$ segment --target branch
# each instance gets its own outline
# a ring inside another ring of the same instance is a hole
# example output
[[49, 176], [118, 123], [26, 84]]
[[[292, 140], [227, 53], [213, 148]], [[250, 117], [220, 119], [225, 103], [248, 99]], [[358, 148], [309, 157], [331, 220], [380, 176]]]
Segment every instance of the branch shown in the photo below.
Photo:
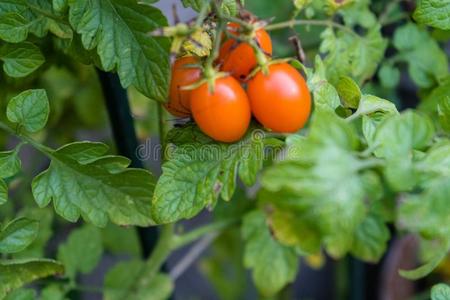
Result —
[[307, 25], [316, 26], [327, 26], [336, 28], [349, 33], [357, 37], [360, 37], [357, 33], [350, 28], [343, 25], [330, 20], [292, 20], [290, 21], [282, 22], [269, 25], [264, 28], [268, 31], [278, 30], [286, 28], [291, 28], [295, 26]]
[[219, 234], [216, 232], [209, 234], [205, 236], [196, 243], [189, 251], [175, 266], [170, 272], [170, 276], [174, 281], [178, 279], [200, 256], [210, 245], [217, 237]]

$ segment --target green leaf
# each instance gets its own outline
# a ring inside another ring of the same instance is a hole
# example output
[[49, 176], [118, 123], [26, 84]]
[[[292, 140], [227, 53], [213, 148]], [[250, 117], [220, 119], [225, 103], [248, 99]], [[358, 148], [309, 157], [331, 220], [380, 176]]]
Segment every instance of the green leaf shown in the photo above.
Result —
[[445, 284], [436, 284], [438, 285], [434, 285], [431, 290], [431, 300], [446, 300], [450, 299], [450, 286], [449, 286]]
[[380, 124], [387, 118], [399, 114], [396, 108], [395, 104], [387, 100], [370, 95], [364, 95], [361, 100], [360, 104], [356, 113], [358, 115], [362, 115], [362, 128], [364, 136], [371, 147], [375, 146], [374, 141], [375, 134]]
[[[26, 36], [30, 32], [41, 38], [47, 35], [48, 30], [58, 37], [64, 39], [71, 39], [73, 35], [72, 30], [69, 25], [58, 16], [53, 14], [52, 5], [52, 1], [32, 0], [17, 0], [15, 1], [4, 1], [0, 2], [0, 21], [5, 15], [10, 16], [13, 14], [17, 14], [23, 17], [26, 22], [20, 21], [20, 27], [19, 31], [21, 35], [20, 37]], [[27, 30], [24, 34], [25, 26]]]
[[336, 84], [342, 76], [351, 76], [359, 83], [371, 77], [375, 72], [380, 62], [384, 57], [384, 52], [388, 43], [383, 38], [380, 31], [380, 26], [373, 26], [365, 36], [359, 36], [346, 31], [340, 31], [336, 33], [330, 28], [326, 29], [322, 34], [322, 43], [320, 46], [320, 52], [326, 54], [324, 61], [327, 71], [327, 76], [332, 84]]
[[72, 0], [68, 2], [70, 7], [69, 16], [69, 22], [82, 37], [83, 46], [88, 50], [96, 48], [101, 61], [102, 66], [105, 71], [117, 70], [123, 87], [128, 87], [132, 84], [141, 92], [150, 98], [165, 103], [167, 96], [169, 73], [169, 39], [161, 37], [152, 37], [149, 33], [159, 28], [167, 25], [167, 21], [161, 11], [149, 5], [142, 5], [130, 0], [109, 0], [77, 1]]
[[200, 12], [201, 7], [205, 0], [181, 0], [182, 3], [185, 8], [187, 8], [189, 7], [193, 9], [198, 12], [199, 10]]
[[380, 69], [378, 75], [380, 82], [383, 87], [389, 88], [393, 88], [397, 86], [400, 80], [400, 73], [399, 69], [392, 66], [388, 64], [383, 64]]
[[425, 264], [413, 270], [399, 270], [399, 274], [403, 277], [412, 280], [416, 280], [424, 277], [430, 274], [442, 261], [446, 256], [449, 250], [447, 245], [447, 247], [443, 248], [436, 256], [431, 259]]
[[19, 289], [12, 292], [4, 299], [6, 300], [33, 300], [37, 299], [36, 291], [32, 289], [27, 289], [23, 288], [25, 289]]
[[[127, 228], [119, 226], [113, 224], [109, 224], [106, 228], [101, 231], [102, 235], [102, 239], [105, 250], [114, 254], [126, 254], [135, 257], [141, 257], [141, 247], [139, 239], [136, 228], [131, 227]], [[121, 243], [117, 243], [117, 240], [123, 241]]]
[[17, 174], [21, 169], [21, 161], [19, 157], [18, 156], [19, 147], [18, 146], [15, 150], [9, 151], [0, 152], [0, 178], [6, 178], [11, 177]]
[[439, 119], [440, 124], [443, 130], [447, 132], [448, 133], [450, 133], [450, 95], [446, 97], [441, 99], [440, 103], [439, 103], [437, 108]]
[[27, 207], [21, 210], [20, 214], [27, 218], [38, 221], [39, 223], [39, 231], [35, 240], [24, 250], [18, 253], [14, 254], [14, 258], [18, 259], [21, 258], [41, 258], [45, 257], [45, 254], [48, 241], [51, 239], [53, 231], [54, 214], [52, 209], [41, 209], [37, 207], [33, 206], [31, 207]]
[[99, 143], [81, 142], [66, 145], [51, 153], [52, 160], [49, 168], [34, 179], [32, 185], [33, 196], [40, 207], [46, 207], [53, 199], [56, 212], [68, 221], [75, 222], [79, 219], [80, 215], [87, 221], [97, 226], [104, 227], [109, 220], [118, 225], [134, 225], [147, 226], [153, 224], [150, 214], [151, 202], [154, 186], [154, 177], [147, 170], [127, 168], [130, 160], [119, 156], [102, 156], [107, 149], [105, 145]]
[[0, 38], [7, 42], [13, 43], [17, 43], [26, 40], [28, 33], [28, 23], [26, 19], [21, 15], [15, 12], [11, 12], [0, 16]]
[[410, 110], [387, 119], [381, 124], [376, 133], [374, 143], [380, 147], [375, 152], [378, 156], [385, 157], [397, 157], [410, 156], [413, 150], [420, 150], [426, 147], [431, 141], [434, 135], [434, 128], [431, 120], [427, 117]]
[[163, 164], [163, 173], [156, 186], [153, 201], [152, 214], [157, 223], [170, 223], [185, 218], [191, 218], [201, 211], [205, 206], [211, 206], [215, 204], [219, 195], [225, 200], [230, 200], [235, 191], [237, 172], [247, 185], [255, 183], [257, 172], [262, 168], [264, 143], [259, 130], [250, 131], [241, 142], [234, 144], [227, 144], [217, 143], [202, 134], [196, 126], [188, 126], [181, 129], [174, 129], [169, 135], [169, 140], [175, 143], [179, 146], [172, 150], [168, 161]]
[[[321, 240], [321, 233], [315, 221], [316, 221], [314, 214], [308, 213], [300, 213], [296, 211], [283, 210], [277, 209], [271, 216], [271, 228], [273, 231], [276, 238], [283, 244], [287, 246], [295, 246], [302, 252], [308, 254], [316, 254], [320, 252]], [[276, 196], [276, 194], [272, 196]]]
[[39, 222], [32, 220], [24, 218], [20, 218], [12, 221], [2, 228], [0, 232], [0, 253], [15, 253], [21, 251], [27, 247], [36, 239], [39, 229]]
[[448, 59], [445, 53], [434, 39], [430, 35], [427, 30], [423, 29], [412, 23], [408, 23], [395, 31], [393, 42], [394, 46], [400, 51], [399, 57], [408, 63], [409, 67], [409, 74], [415, 83], [422, 88], [429, 88], [435, 85], [442, 78], [448, 74]]
[[418, 5], [415, 11], [413, 16], [415, 20], [419, 23], [425, 24], [430, 26], [444, 30], [450, 30], [450, 3], [445, 0], [421, 0]]
[[113, 267], [106, 275], [104, 283], [104, 288], [105, 292], [104, 297], [105, 300], [117, 300], [121, 299], [140, 300], [164, 300], [169, 298], [173, 290], [173, 284], [171, 278], [165, 274], [158, 274], [154, 276], [147, 276], [145, 271], [146, 266], [144, 262], [138, 261], [131, 261], [129, 262], [122, 262]]
[[50, 276], [64, 273], [64, 267], [59, 263], [53, 260], [43, 259], [33, 259], [31, 260], [12, 260], [0, 262], [0, 299], [2, 299], [10, 292], [36, 280]]
[[[421, 233], [423, 235], [429, 238], [436, 239], [448, 239], [450, 235], [450, 208], [448, 204], [448, 196], [450, 192], [450, 184], [449, 177], [441, 177], [437, 180], [432, 181], [422, 194], [412, 195], [407, 195], [399, 208], [399, 212], [398, 221], [401, 226], [411, 232]], [[422, 220], [419, 222], [416, 220]]]
[[5, 204], [7, 202], [8, 198], [8, 187], [4, 180], [0, 178], [0, 205]]
[[45, 59], [39, 48], [33, 44], [28, 42], [24, 42], [17, 44], [5, 44], [0, 47], [0, 58], [3, 62], [3, 70], [8, 76], [17, 78], [24, 77], [30, 74], [36, 70], [44, 63]]
[[394, 103], [384, 99], [371, 95], [364, 95], [362, 97], [356, 113], [359, 115], [369, 115], [377, 112], [381, 112], [385, 114], [395, 115], [399, 113]]
[[67, 298], [65, 298], [65, 292], [63, 291], [63, 287], [59, 286], [56, 284], [52, 285], [48, 285], [44, 288], [42, 289], [41, 294], [41, 300], [67, 300]]
[[103, 251], [100, 230], [92, 226], [85, 225], [81, 228], [73, 230], [65, 243], [60, 245], [58, 249], [58, 259], [64, 266], [66, 275], [70, 278], [75, 279], [76, 274], [79, 272], [86, 274], [94, 270], [101, 258]]
[[270, 296], [275, 294], [280, 291], [283, 287], [294, 280], [297, 274], [299, 263], [297, 256], [294, 250], [282, 245], [272, 237], [264, 215], [261, 211], [253, 211], [245, 216], [242, 228], [242, 234], [245, 241], [244, 263], [245, 267], [252, 269], [252, 277], [255, 284], [259, 291], [265, 296]]
[[353, 244], [351, 250], [352, 254], [362, 260], [375, 263], [379, 261], [385, 252], [390, 235], [387, 225], [379, 218], [373, 215], [369, 215], [356, 229]]
[[69, 0], [52, 0], [52, 6], [54, 11], [59, 14], [62, 15], [66, 13], [69, 7]]
[[262, 186], [269, 191], [282, 194], [269, 202], [277, 207], [280, 201], [288, 194], [289, 208], [301, 216], [306, 215], [317, 225], [322, 236], [322, 241], [331, 256], [340, 257], [346, 254], [351, 248], [354, 233], [357, 227], [364, 219], [366, 212], [365, 202], [375, 197], [377, 193], [373, 193], [372, 185], [367, 184], [366, 179], [365, 164], [369, 163], [357, 157], [355, 153], [359, 147], [357, 135], [351, 124], [331, 113], [320, 112], [315, 115], [311, 125], [310, 135], [305, 138], [297, 139], [292, 146], [297, 154], [288, 156], [288, 159], [269, 167], [263, 175], [261, 182]]
[[353, 108], [358, 108], [360, 99], [361, 99], [362, 95], [360, 90], [357, 84], [350, 77], [346, 76], [342, 77], [341, 77], [337, 85], [337, 92], [338, 92], [341, 99], [342, 104], [344, 107]]
[[238, 6], [236, 0], [223, 0], [222, 3], [221, 8], [222, 10], [226, 15], [233, 16], [237, 15], [238, 11]]
[[7, 116], [10, 121], [24, 127], [29, 132], [34, 133], [43, 129], [47, 122], [49, 114], [49, 104], [46, 92], [42, 89], [37, 90], [28, 90], [21, 93], [10, 100], [7, 107]]

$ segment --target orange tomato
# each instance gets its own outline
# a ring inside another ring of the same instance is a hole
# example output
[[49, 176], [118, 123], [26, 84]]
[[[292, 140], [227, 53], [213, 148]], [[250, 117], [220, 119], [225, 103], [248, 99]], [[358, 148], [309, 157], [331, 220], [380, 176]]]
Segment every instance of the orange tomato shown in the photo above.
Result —
[[214, 93], [210, 93], [207, 82], [191, 92], [190, 98], [192, 115], [197, 124], [204, 133], [215, 140], [223, 142], [235, 142], [242, 138], [248, 129], [251, 117], [251, 111], [247, 95], [237, 80], [230, 76], [219, 78], [215, 81]]
[[[241, 81], [243, 81], [257, 65], [257, 59], [253, 49], [248, 43], [240, 42], [234, 39], [228, 39], [222, 44], [219, 54], [218, 62], [221, 66], [221, 70], [225, 72], [229, 72], [232, 76]], [[256, 31], [255, 40], [264, 53], [268, 56], [272, 56], [272, 42], [268, 33], [262, 28]], [[241, 26], [235, 23], [230, 23], [227, 28], [230, 33], [236, 35], [240, 27]]]
[[309, 90], [304, 79], [296, 69], [287, 63], [274, 64], [269, 66], [269, 73], [267, 76], [260, 72], [255, 75], [248, 83], [248, 89], [247, 91], [252, 111], [257, 120], [265, 127], [275, 132], [284, 133], [293, 133], [304, 127], [310, 115], [311, 109], [311, 98]]
[[190, 68], [186, 65], [198, 64], [199, 62], [198, 58], [191, 56], [183, 57], [176, 60], [172, 68], [172, 73], [169, 94], [169, 102], [165, 106], [166, 108], [172, 115], [180, 117], [186, 117], [190, 116], [190, 90], [182, 90], [183, 87], [191, 85], [200, 79], [201, 75], [201, 70], [198, 68]]

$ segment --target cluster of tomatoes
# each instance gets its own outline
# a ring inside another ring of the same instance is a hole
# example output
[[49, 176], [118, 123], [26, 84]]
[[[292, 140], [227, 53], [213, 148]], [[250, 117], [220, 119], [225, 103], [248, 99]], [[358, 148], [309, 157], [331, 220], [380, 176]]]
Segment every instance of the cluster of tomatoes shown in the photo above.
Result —
[[[240, 41], [232, 37], [223, 40], [216, 65], [225, 74], [214, 78], [213, 90], [207, 82], [200, 83], [203, 75], [201, 68], [191, 66], [199, 66], [200, 58], [193, 56], [186, 56], [177, 59], [173, 66], [169, 97], [169, 101], [166, 106], [169, 112], [178, 117], [192, 117], [203, 132], [215, 140], [223, 142], [234, 142], [240, 140], [246, 132], [249, 126], [252, 114], [266, 129], [280, 133], [289, 133], [296, 132], [304, 126], [308, 119], [311, 109], [311, 96], [304, 78], [296, 69], [286, 62], [269, 61], [267, 74], [261, 70], [254, 71], [258, 66], [257, 57], [253, 48], [249, 43]], [[272, 55], [272, 42], [270, 36], [262, 27], [254, 32], [254, 39], [261, 51], [269, 59]], [[228, 32], [236, 34], [241, 26], [231, 22], [227, 27]], [[195, 86], [193, 89], [186, 89], [187, 86]]]

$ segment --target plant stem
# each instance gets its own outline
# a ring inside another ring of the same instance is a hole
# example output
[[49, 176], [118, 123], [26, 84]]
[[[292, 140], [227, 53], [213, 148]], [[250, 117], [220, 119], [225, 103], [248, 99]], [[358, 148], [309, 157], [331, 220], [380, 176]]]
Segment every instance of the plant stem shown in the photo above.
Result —
[[193, 246], [189, 251], [172, 269], [170, 273], [172, 280], [176, 280], [196, 261], [199, 257], [210, 245], [216, 238], [219, 234], [217, 232], [206, 235]]
[[208, 9], [210, 5], [211, 0], [207, 0], [209, 1], [204, 1], [200, 11], [197, 17], [195, 24], [196, 27], [200, 27], [202, 24], [207, 14], [208, 10]]
[[48, 147], [37, 142], [30, 137], [24, 134], [20, 134], [20, 133], [14, 131], [14, 130], [4, 123], [0, 121], [0, 129], [4, 130], [5, 131], [11, 135], [15, 136], [22, 140], [25, 143], [31, 144], [32, 146], [40, 152], [48, 157], [52, 158], [53, 157], [52, 152], [53, 154], [54, 150]]
[[167, 134], [170, 129], [167, 121], [165, 117], [165, 112], [163, 106], [163, 104], [159, 104], [158, 107], [158, 119], [159, 123], [158, 125], [160, 142], [162, 151], [161, 152], [161, 160], [163, 163], [166, 159], [166, 157], [165, 153], [167, 144], [166, 142], [166, 138]]
[[174, 236], [172, 245], [172, 249], [177, 249], [183, 247], [192, 242], [200, 238], [206, 234], [217, 233], [230, 226], [237, 223], [238, 219], [227, 219], [229, 220], [224, 220], [205, 225], [191, 231], [185, 234], [179, 235]]
[[145, 274], [152, 277], [158, 273], [162, 266], [165, 261], [171, 253], [172, 246], [173, 230], [174, 224], [168, 224], [161, 227], [160, 236], [156, 246], [148, 260], [146, 261], [145, 270]]
[[278, 30], [286, 28], [291, 28], [295, 26], [307, 25], [316, 26], [328, 26], [336, 28], [349, 33], [357, 37], [360, 37], [357, 33], [350, 28], [343, 25], [330, 20], [289, 20], [291, 21], [287, 21], [269, 25], [264, 28], [268, 31]]

